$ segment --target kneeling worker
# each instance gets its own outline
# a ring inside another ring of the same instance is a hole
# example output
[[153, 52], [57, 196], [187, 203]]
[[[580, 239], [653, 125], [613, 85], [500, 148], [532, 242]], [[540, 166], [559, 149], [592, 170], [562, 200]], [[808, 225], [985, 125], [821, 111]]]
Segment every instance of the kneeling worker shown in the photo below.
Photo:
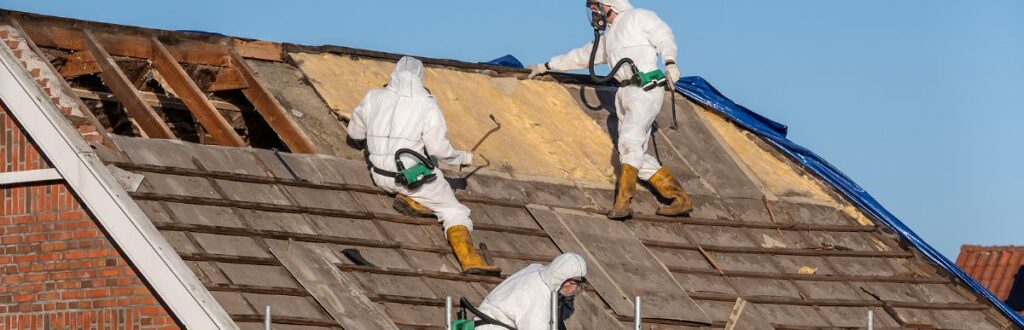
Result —
[[[571, 316], [573, 299], [587, 282], [585, 278], [587, 271], [586, 261], [580, 255], [573, 253], [566, 253], [557, 257], [548, 265], [532, 264], [512, 275], [497, 286], [484, 300], [479, 307], [480, 312], [501, 323], [519, 330], [544, 330], [551, 329], [552, 308], [551, 303], [553, 294], [557, 289], [559, 296], [559, 328], [564, 330], [564, 321]], [[504, 325], [489, 324], [475, 327], [478, 330], [507, 330]]]
[[403, 57], [397, 64], [392, 74], [390, 82], [383, 88], [369, 91], [353, 113], [348, 128], [349, 137], [354, 140], [364, 140], [374, 184], [391, 193], [396, 194], [395, 208], [405, 213], [423, 216], [435, 215], [443, 225], [446, 237], [460, 263], [463, 273], [493, 275], [500, 273], [499, 267], [486, 264], [474, 246], [470, 233], [473, 225], [470, 217], [470, 209], [458, 201], [441, 171], [431, 163], [430, 156], [452, 165], [468, 166], [473, 163], [473, 153], [455, 149], [446, 137], [446, 121], [435, 100], [423, 86], [423, 64], [413, 57]]

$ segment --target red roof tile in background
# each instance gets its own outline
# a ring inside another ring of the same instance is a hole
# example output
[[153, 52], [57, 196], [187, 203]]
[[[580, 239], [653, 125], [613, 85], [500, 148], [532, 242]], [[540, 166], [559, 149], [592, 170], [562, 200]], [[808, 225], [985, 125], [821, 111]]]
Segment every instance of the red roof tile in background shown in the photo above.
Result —
[[1024, 246], [998, 246], [986, 247], [971, 245], [963, 245], [956, 261], [957, 265], [1001, 299], [1006, 300], [1012, 287], [1015, 276], [1019, 268], [1024, 265]]

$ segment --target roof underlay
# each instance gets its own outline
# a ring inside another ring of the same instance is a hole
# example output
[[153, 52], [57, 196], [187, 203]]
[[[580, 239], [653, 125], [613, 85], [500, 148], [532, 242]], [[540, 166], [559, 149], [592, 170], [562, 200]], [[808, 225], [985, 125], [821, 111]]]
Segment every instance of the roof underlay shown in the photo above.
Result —
[[[659, 201], [644, 189], [634, 203], [638, 215], [629, 222], [612, 222], [602, 215], [611, 204], [614, 174], [614, 87], [589, 85], [570, 75], [530, 80], [519, 70], [427, 58], [426, 84], [444, 110], [454, 146], [468, 149], [493, 126], [492, 113], [503, 125], [479, 150], [493, 163], [487, 168], [445, 171], [459, 198], [471, 208], [477, 242], [486, 244], [488, 257], [503, 268], [504, 277], [533, 262], [546, 262], [562, 252], [580, 252], [592, 266], [593, 288], [578, 303], [572, 323], [576, 329], [630, 328], [633, 296], [643, 296], [645, 323], [664, 329], [726, 325], [738, 297], [750, 302], [735, 321], [738, 329], [862, 327], [870, 309], [878, 327], [913, 327], [995, 329], [1010, 327], [1005, 316], [854, 207], [845, 198], [763, 141], [700, 105], [677, 94], [678, 130], [670, 129], [671, 107], [666, 99], [652, 148], [692, 195], [696, 210], [689, 219], [654, 216]], [[361, 153], [346, 145], [345, 120], [365, 92], [386, 83], [397, 55], [337, 47], [311, 47], [125, 27], [6, 12], [0, 18], [17, 19], [59, 71], [70, 72], [72, 60], [86, 47], [55, 37], [54, 31], [92, 30], [125, 71], [142, 66], [128, 77], [168, 124], [177, 139], [146, 138], [133, 115], [116, 111], [119, 99], [94, 69], [66, 79], [99, 119], [110, 142], [94, 144], [105, 165], [143, 177], [141, 186], [127, 192], [151, 221], [241, 329], [259, 329], [264, 306], [271, 305], [276, 329], [442, 329], [445, 295], [479, 302], [501, 278], [461, 275], [435, 219], [406, 217], [392, 210], [390, 197], [371, 184]], [[152, 55], [125, 45], [128, 38], [157, 37], [247, 145], [225, 146], [192, 117], [202, 116], [160, 72], [146, 69]], [[300, 151], [304, 137], [316, 152], [276, 152], [268, 149]], [[370, 264], [358, 265], [348, 255], [357, 250]], [[261, 89], [273, 99], [260, 98]]]

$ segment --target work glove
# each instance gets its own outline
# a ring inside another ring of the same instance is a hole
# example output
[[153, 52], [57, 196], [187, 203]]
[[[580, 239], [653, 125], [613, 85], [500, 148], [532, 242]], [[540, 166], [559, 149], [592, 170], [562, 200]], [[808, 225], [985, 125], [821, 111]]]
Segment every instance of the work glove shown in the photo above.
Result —
[[678, 82], [681, 77], [680, 71], [678, 67], [674, 61], [666, 61], [666, 70], [665, 74], [669, 81], [670, 85], [673, 85]]
[[546, 73], [550, 70], [547, 63], [543, 63], [539, 64], [535, 64], [528, 66], [531, 71], [528, 78], [531, 79], [539, 75], [545, 74]]

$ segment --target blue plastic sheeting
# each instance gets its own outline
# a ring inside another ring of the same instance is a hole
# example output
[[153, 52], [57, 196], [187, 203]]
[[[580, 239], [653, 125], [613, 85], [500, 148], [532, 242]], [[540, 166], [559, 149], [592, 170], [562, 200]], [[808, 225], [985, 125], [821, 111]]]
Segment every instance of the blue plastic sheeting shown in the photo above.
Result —
[[490, 61], [484, 62], [479, 62], [482, 64], [486, 64], [502, 66], [517, 68], [521, 69], [526, 67], [514, 56], [512, 55], [507, 55]]
[[957, 277], [964, 283], [987, 299], [1020, 328], [1024, 328], [1024, 319], [997, 297], [922, 239], [894, 215], [889, 212], [867, 192], [844, 174], [820, 156], [786, 138], [786, 126], [770, 120], [728, 99], [702, 78], [694, 76], [682, 78], [676, 85], [677, 91], [698, 102], [717, 111], [738, 125], [758, 135], [796, 160], [838, 190], [859, 207], [881, 222], [895, 231], [904, 239], [921, 251], [923, 255]]
[[220, 33], [212, 32], [197, 30], [175, 30], [178, 32], [182, 32], [200, 34], [212, 36], [224, 36], [226, 35]]

